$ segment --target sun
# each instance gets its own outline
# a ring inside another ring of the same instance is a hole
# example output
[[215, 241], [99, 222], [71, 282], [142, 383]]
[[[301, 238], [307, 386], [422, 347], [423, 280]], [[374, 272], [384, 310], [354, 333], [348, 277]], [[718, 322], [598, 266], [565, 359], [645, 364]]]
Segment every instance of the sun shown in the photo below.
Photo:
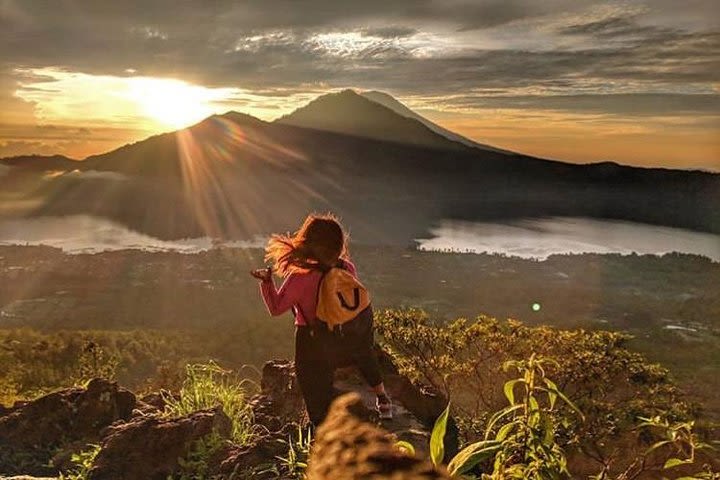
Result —
[[175, 128], [183, 128], [198, 122], [216, 112], [218, 106], [215, 102], [222, 101], [228, 94], [222, 89], [210, 89], [203, 87], [189, 84], [180, 80], [139, 77], [129, 79], [128, 97], [135, 102], [145, 116], [160, 124]]

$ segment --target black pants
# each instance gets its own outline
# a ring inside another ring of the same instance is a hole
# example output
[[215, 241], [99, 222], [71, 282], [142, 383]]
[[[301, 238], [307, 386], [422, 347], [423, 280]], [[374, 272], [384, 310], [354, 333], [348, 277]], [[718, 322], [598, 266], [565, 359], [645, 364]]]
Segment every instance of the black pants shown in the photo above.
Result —
[[373, 387], [383, 382], [374, 350], [372, 309], [369, 307], [354, 320], [331, 332], [322, 324], [314, 327], [304, 326], [297, 327], [295, 337], [295, 365], [297, 379], [303, 396], [310, 421], [317, 426], [324, 420], [333, 397], [333, 374], [336, 367], [353, 365], [357, 367], [368, 384]]
[[327, 337], [329, 333], [326, 328], [303, 326], [297, 326], [295, 336], [295, 364], [296, 376], [303, 396], [310, 421], [313, 425], [317, 426], [324, 420], [333, 396], [333, 375], [334, 369], [331, 365], [326, 350]]

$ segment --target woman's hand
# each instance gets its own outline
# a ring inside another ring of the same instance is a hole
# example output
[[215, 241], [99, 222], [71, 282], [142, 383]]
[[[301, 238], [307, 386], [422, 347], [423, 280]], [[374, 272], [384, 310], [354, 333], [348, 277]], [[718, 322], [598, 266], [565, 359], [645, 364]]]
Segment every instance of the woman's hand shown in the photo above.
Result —
[[265, 268], [257, 269], [250, 271], [251, 276], [257, 279], [265, 282], [271, 280], [272, 272], [272, 268], [270, 267]]

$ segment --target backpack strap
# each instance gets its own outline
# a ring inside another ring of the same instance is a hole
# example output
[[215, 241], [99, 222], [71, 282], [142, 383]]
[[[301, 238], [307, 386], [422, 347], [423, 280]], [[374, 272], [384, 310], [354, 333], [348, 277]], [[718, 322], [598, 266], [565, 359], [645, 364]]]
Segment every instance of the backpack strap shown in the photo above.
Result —
[[[322, 268], [322, 267], [317, 269], [322, 272], [321, 276], [318, 282], [316, 293], [316, 307], [319, 300], [320, 292], [323, 281], [328, 272], [329, 272], [334, 268], [339, 268], [347, 270], [346, 263], [340, 258], [334, 266]], [[312, 320], [303, 312], [299, 305], [297, 305], [292, 307], [295, 314], [299, 311], [309, 326], [312, 328], [316, 327], [319, 323], [316, 315]]]
[[[292, 307], [295, 314], [299, 311], [302, 315], [306, 322], [308, 326], [312, 328], [316, 327], [319, 323], [315, 315], [312, 319], [308, 317], [302, 309], [299, 304]], [[320, 270], [322, 273], [320, 278], [318, 282], [316, 293], [316, 306], [319, 299], [320, 291], [323, 279], [332, 267], [330, 269], [326, 269]]]

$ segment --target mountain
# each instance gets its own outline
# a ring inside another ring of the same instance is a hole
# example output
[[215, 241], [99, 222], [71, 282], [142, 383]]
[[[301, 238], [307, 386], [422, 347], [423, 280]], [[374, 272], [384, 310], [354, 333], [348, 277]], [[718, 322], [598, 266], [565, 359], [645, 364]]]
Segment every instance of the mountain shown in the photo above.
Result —
[[471, 147], [446, 139], [414, 118], [407, 118], [350, 90], [321, 97], [277, 122], [266, 122], [238, 112], [215, 115], [187, 129], [155, 136], [70, 165], [61, 159], [55, 161], [78, 170], [75, 174], [46, 178], [47, 157], [10, 161], [15, 164], [37, 161], [43, 167], [35, 177], [14, 181], [12, 175], [0, 175], [0, 214], [26, 216], [88, 214], [111, 219], [137, 231], [165, 239], [204, 236], [247, 239], [263, 233], [292, 230], [309, 211], [333, 211], [345, 218], [355, 239], [361, 243], [407, 245], [424, 236], [441, 220], [496, 221], [554, 216], [616, 219], [720, 233], [720, 175], [707, 172], [636, 168], [609, 163], [578, 165]]
[[387, 93], [376, 91], [369, 91], [360, 93], [360, 95], [389, 109], [402, 116], [414, 119], [420, 122], [434, 132], [452, 141], [460, 143], [470, 147], [502, 153], [512, 154], [514, 153], [476, 142], [442, 127], [415, 112]]
[[464, 148], [461, 144], [437, 133], [416, 118], [401, 114], [382, 104], [348, 89], [340, 92], [323, 95], [291, 113], [276, 120], [277, 123], [345, 134], [374, 139], [441, 149], [458, 150]]
[[3, 165], [23, 170], [42, 171], [62, 170], [75, 169], [81, 164], [77, 161], [61, 155], [46, 156], [38, 155], [24, 155], [4, 158], [0, 159], [0, 165]]

